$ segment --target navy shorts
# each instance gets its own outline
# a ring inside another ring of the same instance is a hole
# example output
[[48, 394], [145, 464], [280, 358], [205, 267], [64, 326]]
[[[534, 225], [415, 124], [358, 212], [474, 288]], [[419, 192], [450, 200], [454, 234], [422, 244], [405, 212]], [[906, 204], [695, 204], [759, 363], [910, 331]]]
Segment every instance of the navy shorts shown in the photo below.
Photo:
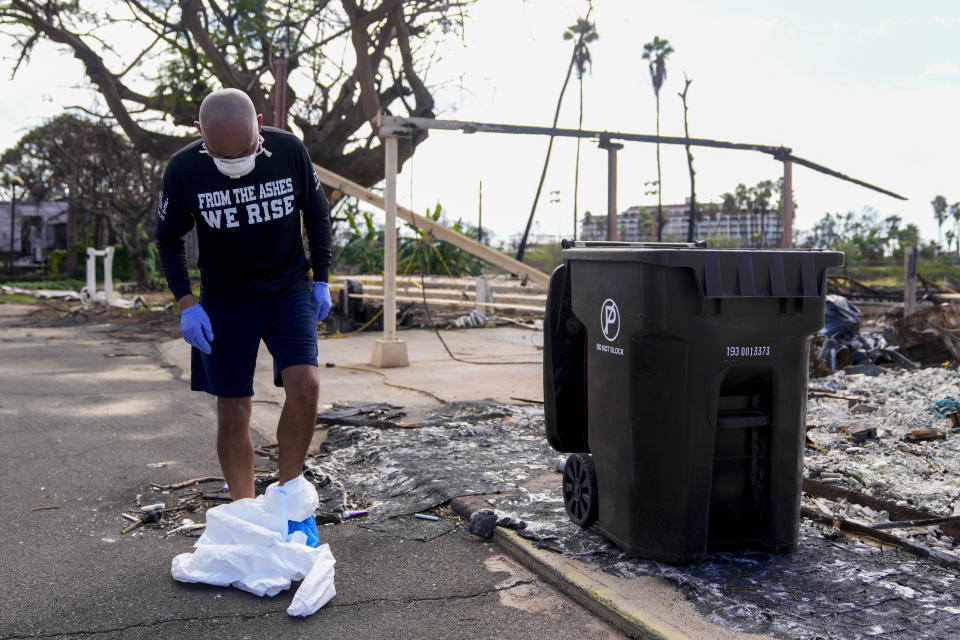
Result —
[[231, 398], [252, 396], [257, 353], [262, 338], [274, 360], [274, 384], [283, 387], [280, 372], [285, 368], [296, 365], [318, 365], [317, 325], [316, 320], [317, 303], [309, 289], [296, 288], [265, 301], [244, 301], [226, 300], [204, 293], [200, 302], [210, 319], [214, 336], [211, 346], [211, 355], [204, 354], [196, 348], [192, 348], [191, 373], [191, 390], [204, 391], [218, 397]]

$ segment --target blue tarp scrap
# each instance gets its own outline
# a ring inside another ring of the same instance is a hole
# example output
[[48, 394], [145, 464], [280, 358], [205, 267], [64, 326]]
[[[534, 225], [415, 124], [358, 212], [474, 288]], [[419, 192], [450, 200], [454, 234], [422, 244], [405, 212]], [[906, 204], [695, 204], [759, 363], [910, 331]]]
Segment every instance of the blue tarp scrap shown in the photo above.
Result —
[[960, 401], [952, 397], [947, 397], [937, 401], [931, 406], [926, 409], [944, 418], [948, 418], [947, 414], [960, 411]]
[[819, 334], [844, 341], [860, 334], [860, 310], [841, 295], [830, 294], [826, 296], [825, 315], [824, 327]]
[[838, 354], [843, 351], [849, 351], [852, 364], [874, 364], [878, 362], [891, 362], [911, 369], [919, 366], [899, 352], [898, 347], [889, 345], [881, 333], [860, 331], [860, 310], [844, 297], [836, 294], [829, 294], [825, 300], [825, 319], [824, 326], [819, 335], [826, 337], [816, 360], [818, 364], [822, 362], [832, 371], [837, 370]]

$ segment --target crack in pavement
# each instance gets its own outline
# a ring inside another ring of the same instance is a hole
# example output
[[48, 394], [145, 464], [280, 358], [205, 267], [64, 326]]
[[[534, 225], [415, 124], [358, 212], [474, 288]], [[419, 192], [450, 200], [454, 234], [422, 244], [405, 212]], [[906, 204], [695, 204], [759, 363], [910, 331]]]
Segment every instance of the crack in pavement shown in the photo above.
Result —
[[[43, 638], [54, 638], [82, 636], [91, 636], [123, 632], [131, 629], [156, 627], [171, 623], [192, 622], [203, 622], [208, 624], [221, 625], [237, 621], [252, 620], [286, 612], [286, 608], [261, 611], [255, 614], [221, 614], [196, 617], [174, 618], [137, 623], [121, 627], [93, 630], [78, 630], [48, 634], [22, 635], [7, 635], [0, 637], [0, 640], [21, 640]], [[473, 593], [414, 598], [375, 598], [344, 603], [331, 602], [323, 608], [347, 608], [379, 603], [390, 603], [401, 604], [440, 601], [451, 601], [472, 599], [510, 590], [517, 587], [542, 582], [537, 579], [516, 580], [510, 584]]]

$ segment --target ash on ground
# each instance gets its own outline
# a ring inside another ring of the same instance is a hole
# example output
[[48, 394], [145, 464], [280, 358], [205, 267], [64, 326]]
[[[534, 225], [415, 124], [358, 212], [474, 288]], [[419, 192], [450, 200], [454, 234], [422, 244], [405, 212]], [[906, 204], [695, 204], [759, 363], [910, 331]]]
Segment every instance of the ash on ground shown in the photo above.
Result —
[[[412, 536], [409, 514], [425, 511], [455, 496], [497, 493], [490, 500], [499, 513], [528, 522], [522, 534], [541, 547], [593, 565], [620, 578], [655, 576], [673, 583], [709, 621], [730, 629], [785, 638], [942, 638], [960, 635], [960, 597], [956, 570], [892, 546], [879, 546], [803, 519], [797, 550], [784, 556], [751, 551], [713, 554], [698, 565], [676, 566], [639, 559], [624, 553], [595, 529], [581, 529], [567, 519], [560, 493], [560, 475], [555, 472], [556, 488], [529, 490], [524, 485], [543, 487], [543, 476], [553, 471], [557, 454], [546, 444], [541, 407], [484, 402], [443, 405], [424, 424], [399, 426], [333, 426], [314, 466], [344, 491], [343, 505], [372, 509], [364, 522], [378, 530]], [[819, 450], [807, 448], [807, 470], [827, 481], [940, 515], [952, 515], [960, 489], [959, 436], [947, 432], [946, 439], [913, 444], [902, 439], [910, 431], [948, 426], [948, 421], [927, 409], [939, 400], [956, 395], [960, 374], [940, 367], [906, 372], [886, 371], [876, 376], [838, 374], [815, 380], [808, 411], [809, 436]], [[872, 525], [887, 519], [886, 513], [805, 495], [804, 505]], [[933, 526], [896, 532], [952, 554], [954, 541]], [[876, 436], [853, 445], [848, 428], [854, 420], [877, 425]]]

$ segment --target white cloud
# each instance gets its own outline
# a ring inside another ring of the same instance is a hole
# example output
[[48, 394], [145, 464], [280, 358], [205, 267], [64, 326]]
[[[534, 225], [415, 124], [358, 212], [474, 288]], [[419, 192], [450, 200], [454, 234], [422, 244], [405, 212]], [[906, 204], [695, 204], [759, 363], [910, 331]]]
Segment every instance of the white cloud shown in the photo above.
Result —
[[939, 63], [928, 66], [920, 75], [921, 78], [932, 76], [949, 76], [955, 74], [960, 68], [958, 68], [957, 64], [951, 63]]
[[895, 21], [889, 18], [876, 25], [860, 30], [857, 35], [858, 39], [875, 38], [886, 36], [889, 32], [891, 27]]
[[951, 16], [936, 16], [932, 17], [930, 21], [935, 24], [951, 26], [956, 22], [955, 18]]

